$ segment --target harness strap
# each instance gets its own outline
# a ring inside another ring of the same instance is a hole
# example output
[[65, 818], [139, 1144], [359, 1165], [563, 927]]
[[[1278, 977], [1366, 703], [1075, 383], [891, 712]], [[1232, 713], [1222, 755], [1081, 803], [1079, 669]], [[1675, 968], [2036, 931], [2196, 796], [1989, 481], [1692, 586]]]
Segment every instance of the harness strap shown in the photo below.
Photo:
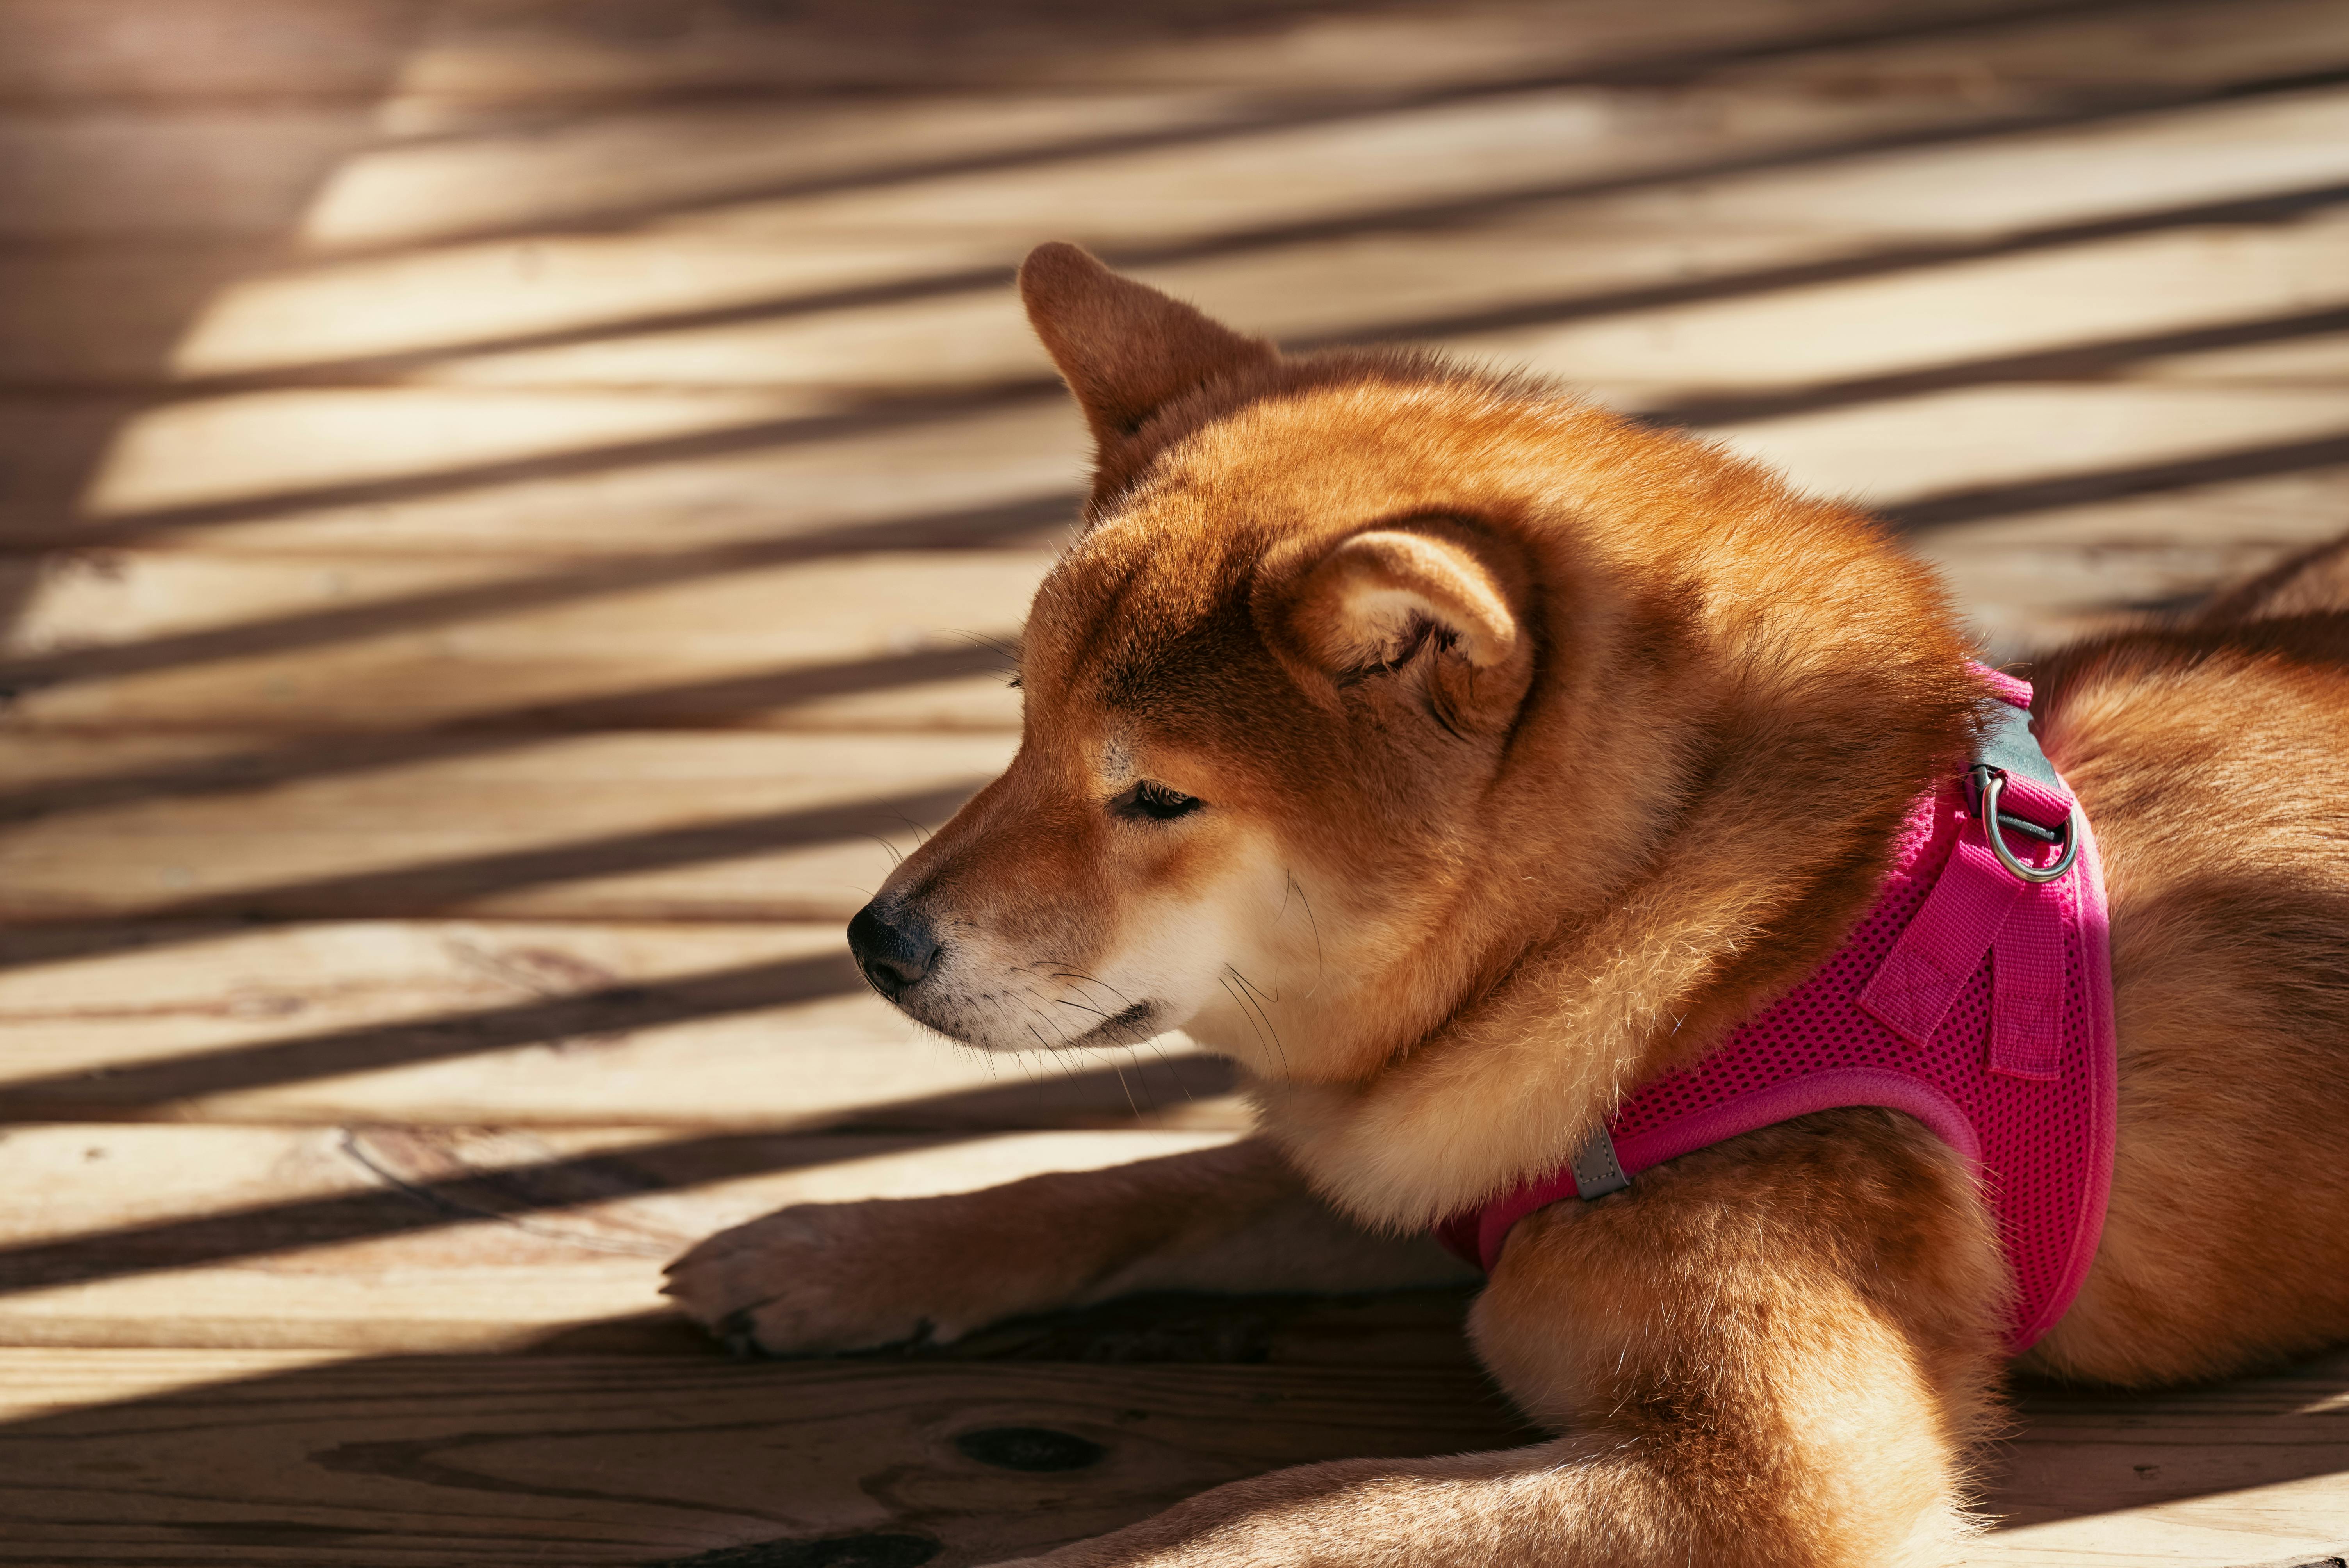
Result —
[[2025, 885], [2003, 871], [1989, 848], [1971, 832], [1956, 843], [1947, 864], [1924, 902], [1857, 999], [1860, 1007], [1916, 1047], [1928, 1045], [1954, 1001], [1993, 945]]
[[1620, 1164], [1610, 1130], [1603, 1123], [1595, 1129], [1591, 1138], [1569, 1163], [1578, 1196], [1587, 1201], [1630, 1187], [1631, 1180]]
[[[2004, 778], [1995, 824], [1982, 820], [1982, 799], [1972, 800], [1975, 816], [1921, 906], [1857, 1000], [1859, 1006], [1916, 1047], [1925, 1048], [1987, 955], [1992, 962], [1991, 1070], [2006, 1076], [2043, 1081], [2059, 1078], [2066, 1035], [2064, 945], [2069, 937], [2064, 913], [2052, 898], [2024, 898], [2033, 887], [2008, 871], [1990, 842], [1989, 833], [2018, 830], [2057, 851], [2044, 858], [2056, 862], [2072, 834], [2073, 799], [2031, 731], [2028, 708], [2000, 699], [1976, 751], [1976, 766], [1997, 769]], [[1602, 1124], [1569, 1164], [1578, 1195], [1586, 1202], [1630, 1187], [1608, 1127]]]
[[2002, 775], [2002, 789], [1983, 788], [1971, 798], [1975, 817], [1921, 907], [1858, 998], [1858, 1006], [1914, 1046], [1924, 1048], [1986, 954], [1992, 961], [1991, 1071], [2021, 1078], [2051, 1080], [2058, 1077], [2064, 1046], [2065, 913], [2052, 897], [2023, 898], [2028, 884], [2003, 862], [2019, 858], [1990, 837], [2018, 829], [2046, 844], [2064, 846], [2050, 862], [2068, 867], [2074, 803], [2030, 729], [2028, 711], [2001, 701], [1977, 755], [1976, 766]]
[[2109, 1187], [2117, 1102], [2105, 890], [2092, 828], [2029, 733], [2024, 683], [1979, 668], [1998, 706], [1985, 716], [1982, 746], [1961, 792], [1951, 779], [1914, 800], [1878, 902], [1815, 974], [1738, 1027], [1707, 1060], [1663, 1076], [1632, 1093], [1564, 1166], [1442, 1219], [1434, 1233], [1456, 1255], [1493, 1271], [1513, 1227], [1528, 1214], [1569, 1197], [1596, 1198], [1628, 1188], [1631, 1176], [1740, 1135], [1821, 1110], [1874, 1105], [1910, 1115], [1962, 1158], [1983, 1183], [2017, 1286], [2008, 1346], [2019, 1353], [2064, 1315], [2095, 1258]]

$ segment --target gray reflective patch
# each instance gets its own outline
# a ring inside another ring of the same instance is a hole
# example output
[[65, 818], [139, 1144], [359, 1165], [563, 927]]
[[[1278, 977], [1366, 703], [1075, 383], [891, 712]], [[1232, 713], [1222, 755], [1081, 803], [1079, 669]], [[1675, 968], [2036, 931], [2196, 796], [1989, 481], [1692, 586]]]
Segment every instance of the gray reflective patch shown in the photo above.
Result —
[[1570, 1163], [1579, 1197], [1588, 1201], [1627, 1188], [1631, 1182], [1621, 1169], [1609, 1131], [1602, 1125]]
[[2031, 730], [2031, 714], [2002, 702], [1995, 703], [1992, 722], [1985, 732], [1975, 760], [2057, 790], [2063, 789], [2056, 773]]

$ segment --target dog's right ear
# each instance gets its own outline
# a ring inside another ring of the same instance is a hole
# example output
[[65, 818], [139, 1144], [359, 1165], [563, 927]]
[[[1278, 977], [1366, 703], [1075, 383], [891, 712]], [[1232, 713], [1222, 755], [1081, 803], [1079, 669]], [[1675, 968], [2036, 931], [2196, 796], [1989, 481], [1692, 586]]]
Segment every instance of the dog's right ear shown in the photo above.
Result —
[[1232, 332], [1188, 304], [1114, 273], [1077, 245], [1055, 242], [1040, 246], [1028, 255], [1019, 271], [1019, 289], [1031, 323], [1085, 414], [1103, 466], [1159, 407], [1207, 381], [1273, 361], [1278, 353], [1268, 341]]
[[1267, 584], [1268, 601], [1251, 606], [1269, 644], [1310, 696], [1333, 707], [1341, 689], [1374, 682], [1401, 681], [1445, 728], [1459, 736], [1503, 727], [1524, 697], [1533, 668], [1534, 641], [1526, 619], [1530, 588], [1523, 562], [1480, 531], [1439, 517], [1361, 531], [1339, 542], [1285, 589]]

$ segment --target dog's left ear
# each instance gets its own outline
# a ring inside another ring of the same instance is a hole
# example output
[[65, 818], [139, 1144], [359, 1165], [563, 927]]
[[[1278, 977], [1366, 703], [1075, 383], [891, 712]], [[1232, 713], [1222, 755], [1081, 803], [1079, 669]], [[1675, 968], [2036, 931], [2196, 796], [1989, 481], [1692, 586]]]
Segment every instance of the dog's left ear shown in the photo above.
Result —
[[1019, 272], [1019, 288], [1031, 323], [1086, 416], [1106, 469], [1115, 449], [1132, 437], [1157, 408], [1212, 379], [1271, 362], [1278, 356], [1270, 342], [1232, 332], [1188, 304], [1114, 273], [1077, 245], [1051, 242], [1030, 253]]
[[1306, 573], [1277, 626], [1266, 628], [1301, 678], [1325, 696], [1374, 677], [1413, 676], [1433, 717], [1457, 733], [1491, 729], [1506, 723], [1523, 698], [1533, 667], [1533, 638], [1526, 621], [1527, 583], [1521, 564], [1476, 531], [1438, 518], [1356, 533], [1341, 541]]

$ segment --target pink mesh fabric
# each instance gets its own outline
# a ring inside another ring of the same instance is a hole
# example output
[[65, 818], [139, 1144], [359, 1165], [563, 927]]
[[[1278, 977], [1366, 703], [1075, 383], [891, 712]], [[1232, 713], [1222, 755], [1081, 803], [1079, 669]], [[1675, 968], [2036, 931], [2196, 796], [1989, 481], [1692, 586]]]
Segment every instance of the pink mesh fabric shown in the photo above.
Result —
[[[1995, 864], [1957, 779], [1916, 802], [1878, 901], [1839, 951], [1781, 1000], [1741, 1026], [1702, 1063], [1644, 1085], [1609, 1123], [1622, 1169], [1630, 1174], [1735, 1135], [1821, 1109], [1862, 1104], [1889, 1107], [1912, 1114], [1970, 1160], [1998, 1223], [2016, 1290], [2009, 1343], [2018, 1354], [2054, 1325], [2075, 1295], [2097, 1246], [2110, 1176], [2116, 1092], [2105, 894], [2094, 837], [2085, 834], [2077, 864], [2061, 880], [2032, 886]], [[1438, 1233], [1459, 1254], [1491, 1269], [1511, 1226], [1527, 1212], [1577, 1192], [1570, 1169], [1445, 1222]], [[2064, 820], [2069, 798], [2012, 777], [2001, 809], [2052, 827]], [[1992, 683], [2000, 699], [2027, 707], [2030, 688], [2002, 676]], [[2025, 862], [2052, 863], [2054, 851], [2044, 849]]]

